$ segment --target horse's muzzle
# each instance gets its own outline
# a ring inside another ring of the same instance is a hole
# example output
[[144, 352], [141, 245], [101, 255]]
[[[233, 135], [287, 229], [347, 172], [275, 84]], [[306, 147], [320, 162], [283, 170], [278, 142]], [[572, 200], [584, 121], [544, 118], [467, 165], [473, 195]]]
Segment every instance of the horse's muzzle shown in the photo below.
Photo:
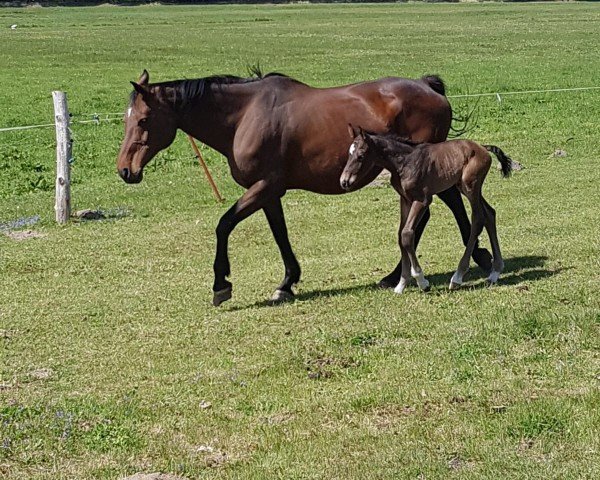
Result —
[[356, 179], [356, 175], [352, 175], [350, 176], [343, 176], [340, 180], [340, 184], [341, 188], [347, 191], [351, 190], [353, 184], [355, 183]]
[[123, 168], [118, 170], [118, 172], [121, 178], [127, 183], [131, 184], [140, 183], [143, 175], [141, 170], [138, 174], [133, 174], [130, 169], [126, 168]]

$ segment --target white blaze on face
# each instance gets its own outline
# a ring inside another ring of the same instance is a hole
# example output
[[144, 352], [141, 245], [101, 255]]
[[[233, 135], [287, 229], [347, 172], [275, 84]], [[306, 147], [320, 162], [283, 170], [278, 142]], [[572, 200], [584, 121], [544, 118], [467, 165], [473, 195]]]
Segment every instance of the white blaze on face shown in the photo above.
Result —
[[355, 153], [356, 147], [354, 143], [353, 143], [352, 143], [349, 149], [349, 155], [353, 155], [354, 151]]
[[127, 118], [129, 118], [131, 116], [132, 112], [132, 107], [129, 107], [127, 111]]

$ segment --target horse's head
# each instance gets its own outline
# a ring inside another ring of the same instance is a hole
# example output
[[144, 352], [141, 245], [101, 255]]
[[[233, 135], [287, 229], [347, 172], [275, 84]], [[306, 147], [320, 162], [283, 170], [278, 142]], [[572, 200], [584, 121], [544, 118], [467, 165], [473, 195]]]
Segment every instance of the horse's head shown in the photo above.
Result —
[[118, 173], [126, 183], [139, 183], [142, 179], [144, 166], [160, 151], [169, 146], [174, 140], [177, 129], [176, 117], [172, 107], [165, 99], [158, 87], [149, 85], [149, 73], [145, 70], [137, 83], [131, 82], [134, 88], [129, 106], [125, 115], [125, 137], [121, 147], [117, 162]]
[[372, 142], [368, 134], [360, 127], [356, 128], [349, 124], [348, 131], [353, 140], [349, 149], [347, 162], [340, 178], [340, 185], [345, 190], [351, 190], [353, 185], [372, 169], [374, 161], [374, 154], [372, 146]]

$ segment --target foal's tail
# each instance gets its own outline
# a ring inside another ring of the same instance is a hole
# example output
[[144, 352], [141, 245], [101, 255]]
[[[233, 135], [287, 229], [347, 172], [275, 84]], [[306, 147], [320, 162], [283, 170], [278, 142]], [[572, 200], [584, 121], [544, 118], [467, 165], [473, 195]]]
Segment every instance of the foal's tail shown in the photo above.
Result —
[[494, 154], [498, 159], [501, 165], [502, 177], [509, 177], [513, 168], [513, 160], [504, 153], [499, 147], [491, 145], [482, 145], [486, 150]]

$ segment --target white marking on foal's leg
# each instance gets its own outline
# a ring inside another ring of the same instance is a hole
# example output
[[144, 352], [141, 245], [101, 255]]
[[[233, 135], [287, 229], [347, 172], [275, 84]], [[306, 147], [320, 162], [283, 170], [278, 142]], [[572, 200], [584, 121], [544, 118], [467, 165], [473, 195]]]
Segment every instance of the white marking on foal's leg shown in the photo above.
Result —
[[424, 277], [424, 274], [422, 270], [417, 271], [413, 268], [411, 266], [411, 273], [412, 277], [416, 279], [418, 285], [422, 290], [426, 290], [429, 288], [429, 284], [428, 280]]
[[397, 286], [395, 287], [394, 292], [397, 294], [402, 294], [404, 290], [408, 284], [410, 279], [403, 277], [402, 276]]

